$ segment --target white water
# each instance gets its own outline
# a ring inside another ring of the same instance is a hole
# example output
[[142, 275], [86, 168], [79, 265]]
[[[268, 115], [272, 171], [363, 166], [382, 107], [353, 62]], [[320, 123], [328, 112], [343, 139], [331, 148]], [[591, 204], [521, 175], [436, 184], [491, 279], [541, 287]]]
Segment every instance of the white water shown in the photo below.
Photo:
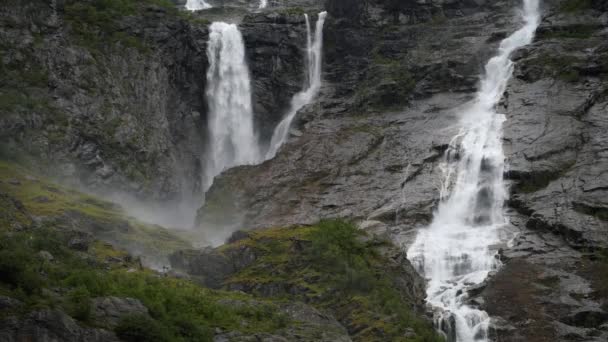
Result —
[[460, 133], [454, 138], [447, 152], [444, 166], [445, 178], [441, 193], [441, 200], [431, 225], [419, 232], [415, 241], [408, 251], [408, 257], [422, 274], [428, 279], [427, 302], [437, 309], [435, 317], [436, 327], [445, 334], [449, 342], [487, 341], [490, 319], [487, 313], [466, 304], [468, 287], [484, 281], [489, 272], [500, 266], [496, 258], [495, 246], [502, 242], [500, 231], [507, 222], [504, 215], [503, 204], [508, 196], [503, 178], [504, 166], [504, 155], [502, 147], [502, 125], [506, 117], [496, 112], [496, 106], [502, 97], [513, 70], [513, 63], [509, 58], [512, 52], [532, 42], [535, 31], [539, 23], [539, 0], [524, 0], [522, 16], [524, 21], [523, 27], [501, 42], [498, 54], [487, 63], [479, 92], [474, 100], [462, 113]]
[[259, 5], [259, 9], [263, 9], [267, 7], [268, 1], [269, 0], [261, 0]]
[[198, 10], [202, 10], [211, 8], [213, 7], [204, 0], [187, 0], [186, 7], [186, 9], [193, 11]]
[[207, 86], [206, 95], [209, 108], [208, 119], [208, 128], [210, 140], [204, 167], [203, 190], [208, 190], [212, 183], [214, 178], [225, 169], [239, 165], [254, 164], [261, 161], [257, 138], [254, 131], [254, 126], [249, 71], [246, 63], [244, 42], [241, 33], [236, 25], [219, 22], [213, 22], [210, 27], [210, 35], [207, 51], [209, 66], [207, 73]]
[[298, 93], [292, 98], [289, 111], [275, 129], [267, 152], [265, 156], [266, 160], [274, 158], [274, 157], [287, 138], [291, 124], [298, 111], [313, 100], [317, 95], [321, 86], [322, 58], [323, 38], [323, 28], [327, 12], [320, 12], [316, 24], [314, 40], [312, 38], [311, 27], [308, 16], [305, 14], [307, 30], [307, 46], [306, 55], [307, 71], [304, 89]]

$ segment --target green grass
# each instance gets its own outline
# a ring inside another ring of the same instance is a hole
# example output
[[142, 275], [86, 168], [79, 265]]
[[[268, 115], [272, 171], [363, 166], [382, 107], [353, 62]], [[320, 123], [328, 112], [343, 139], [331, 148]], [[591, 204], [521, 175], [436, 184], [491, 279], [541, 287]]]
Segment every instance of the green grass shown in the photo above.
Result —
[[[246, 333], [271, 332], [284, 327], [288, 322], [277, 310], [273, 303], [257, 302], [255, 306], [233, 307], [219, 303], [221, 299], [251, 300], [250, 296], [206, 289], [184, 280], [163, 277], [149, 271], [139, 269], [135, 262], [118, 268], [107, 269], [106, 264], [90, 258], [84, 258], [66, 247], [69, 237], [50, 227], [6, 232], [0, 235], [0, 293], [23, 301], [26, 305], [15, 311], [1, 314], [22, 314], [39, 308], [60, 308], [86, 325], [99, 325], [92, 316], [91, 298], [106, 296], [130, 297], [138, 299], [149, 309], [150, 317], [124, 317], [116, 329], [117, 334], [125, 340], [192, 341], [211, 341], [213, 328], [236, 330]], [[38, 256], [41, 250], [49, 252], [55, 257], [52, 261], [45, 261]], [[127, 273], [127, 266], [136, 270]]]
[[[262, 284], [283, 284], [285, 288], [297, 290], [279, 294], [278, 298], [289, 300], [301, 300], [330, 311], [347, 327], [355, 341], [440, 341], [431, 325], [417, 316], [411, 298], [394, 286], [395, 277], [400, 270], [391, 269], [387, 261], [378, 251], [376, 247], [385, 244], [377, 241], [363, 242], [364, 233], [348, 222], [337, 220], [331, 220], [322, 222], [310, 227], [264, 229], [251, 232], [249, 238], [241, 240], [233, 244], [222, 247], [224, 251], [245, 246], [252, 248], [260, 255], [254, 264], [238, 273], [228, 280], [227, 284], [238, 284], [253, 288]], [[408, 328], [413, 328], [418, 336], [413, 339], [402, 338], [403, 332]]]
[[[114, 204], [86, 194], [58, 185], [47, 179], [11, 162], [0, 161], [0, 192], [5, 193], [22, 203], [25, 211], [31, 215], [50, 218], [56, 218], [68, 225], [71, 219], [81, 224], [83, 229], [117, 244], [124, 248], [133, 248], [147, 255], [167, 255], [176, 250], [190, 248], [191, 244], [185, 239], [162, 227], [141, 222], [127, 215], [121, 207]], [[18, 181], [19, 185], [9, 184], [9, 179]], [[67, 215], [70, 219], [65, 219]]]

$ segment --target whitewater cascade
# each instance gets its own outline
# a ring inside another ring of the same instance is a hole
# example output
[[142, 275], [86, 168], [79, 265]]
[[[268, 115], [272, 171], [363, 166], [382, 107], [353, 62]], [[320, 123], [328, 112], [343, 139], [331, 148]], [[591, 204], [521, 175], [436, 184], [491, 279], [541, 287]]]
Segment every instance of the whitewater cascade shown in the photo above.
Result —
[[323, 38], [323, 28], [327, 12], [320, 12], [316, 23], [314, 41], [312, 37], [311, 27], [308, 15], [305, 14], [307, 33], [306, 66], [306, 76], [303, 90], [294, 95], [291, 101], [290, 108], [285, 116], [275, 129], [267, 152], [265, 158], [266, 160], [274, 158], [274, 157], [287, 138], [290, 127], [293, 120], [298, 111], [313, 100], [317, 95], [321, 86], [322, 58]]
[[254, 127], [249, 70], [246, 63], [244, 41], [241, 33], [236, 25], [222, 22], [213, 22], [210, 27], [210, 34], [207, 51], [209, 66], [207, 73], [207, 86], [206, 95], [209, 108], [208, 119], [208, 128], [210, 139], [204, 168], [203, 183], [203, 190], [208, 190], [212, 183], [214, 178], [225, 169], [239, 165], [254, 164], [261, 160], [258, 144], [258, 140], [254, 131]]
[[503, 177], [505, 157], [502, 146], [502, 126], [505, 116], [496, 112], [496, 106], [503, 95], [513, 71], [513, 63], [509, 57], [515, 50], [531, 43], [539, 23], [539, 0], [524, 0], [522, 15], [524, 26], [501, 42], [498, 55], [489, 60], [485, 68], [485, 73], [475, 100], [470, 103], [462, 113], [460, 133], [453, 139], [447, 152], [444, 164], [445, 180], [440, 194], [441, 200], [430, 226], [419, 231], [415, 241], [408, 251], [408, 257], [419, 271], [428, 279], [427, 302], [436, 308], [435, 322], [437, 327], [445, 336], [449, 342], [487, 341], [490, 319], [487, 313], [466, 304], [468, 288], [484, 281], [489, 272], [501, 266], [496, 257], [496, 245], [505, 242], [500, 233], [507, 223], [502, 205], [508, 196]]
[[204, 0], [187, 0], [186, 7], [186, 9], [193, 11], [198, 10], [202, 10], [211, 8], [213, 7]]
[[267, 7], [268, 1], [269, 0], [261, 0], [259, 5], [259, 9], [263, 9]]

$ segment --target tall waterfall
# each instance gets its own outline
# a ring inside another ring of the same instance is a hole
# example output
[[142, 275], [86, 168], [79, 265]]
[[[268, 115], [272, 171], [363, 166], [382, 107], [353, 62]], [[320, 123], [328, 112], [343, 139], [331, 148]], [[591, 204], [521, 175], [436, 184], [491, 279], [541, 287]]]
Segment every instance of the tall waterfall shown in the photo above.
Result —
[[212, 8], [212, 6], [204, 0], [187, 0], [186, 7], [186, 9], [193, 11], [196, 10], [202, 10]]
[[213, 22], [210, 27], [210, 34], [207, 51], [209, 66], [207, 73], [207, 86], [206, 95], [209, 108], [208, 119], [208, 128], [210, 138], [204, 170], [203, 185], [204, 190], [208, 189], [217, 175], [227, 168], [241, 165], [257, 163], [261, 161], [257, 138], [254, 132], [254, 128], [249, 71], [246, 63], [244, 42], [241, 33], [236, 25], [222, 22]]
[[427, 302], [436, 308], [435, 322], [449, 342], [487, 341], [490, 319], [486, 312], [467, 305], [467, 289], [471, 286], [483, 282], [490, 271], [500, 266], [496, 258], [495, 245], [501, 243], [500, 233], [506, 222], [502, 206], [508, 195], [503, 178], [505, 156], [502, 147], [502, 125], [506, 117], [496, 112], [496, 106], [502, 97], [513, 71], [513, 63], [509, 57], [517, 49], [531, 43], [539, 21], [539, 0], [524, 0], [523, 13], [524, 26], [501, 42], [498, 55], [489, 60], [485, 68], [485, 73], [475, 100], [462, 113], [460, 133], [454, 138], [446, 154], [444, 185], [440, 194], [441, 200], [431, 225], [419, 232], [415, 241], [408, 251], [408, 256], [419, 271], [428, 279]]
[[321, 86], [322, 56], [323, 38], [323, 28], [327, 12], [320, 12], [316, 23], [314, 41], [312, 37], [311, 27], [308, 15], [305, 14], [307, 33], [307, 46], [306, 53], [307, 73], [303, 90], [294, 95], [291, 102], [289, 111], [275, 129], [267, 152], [265, 158], [270, 159], [274, 158], [279, 149], [286, 140], [291, 124], [297, 113], [300, 109], [312, 101], [317, 95]]

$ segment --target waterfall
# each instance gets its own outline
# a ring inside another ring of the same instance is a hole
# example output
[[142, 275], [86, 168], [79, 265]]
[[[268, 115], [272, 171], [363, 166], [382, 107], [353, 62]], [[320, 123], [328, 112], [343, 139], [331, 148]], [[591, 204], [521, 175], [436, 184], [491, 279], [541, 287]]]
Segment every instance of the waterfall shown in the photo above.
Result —
[[322, 56], [323, 38], [323, 28], [327, 12], [320, 12], [316, 23], [314, 41], [312, 38], [311, 27], [308, 15], [305, 15], [307, 34], [306, 63], [306, 78], [303, 90], [294, 95], [291, 102], [289, 111], [275, 129], [267, 152], [265, 158], [268, 160], [274, 157], [287, 138], [291, 124], [297, 113], [300, 109], [312, 101], [317, 95], [321, 86]]
[[513, 71], [513, 63], [509, 56], [517, 49], [531, 43], [539, 22], [539, 0], [524, 0], [523, 13], [524, 26], [501, 42], [498, 54], [488, 61], [477, 96], [462, 113], [460, 133], [453, 139], [447, 152], [444, 166], [445, 178], [439, 205], [430, 226], [419, 231], [415, 241], [408, 251], [408, 257], [419, 271], [428, 279], [427, 302], [436, 308], [435, 321], [437, 327], [445, 336], [448, 342], [487, 341], [490, 319], [487, 313], [467, 304], [467, 290], [470, 286], [482, 283], [491, 271], [501, 266], [496, 258], [496, 245], [504, 241], [500, 236], [501, 230], [507, 222], [503, 210], [503, 204], [508, 195], [503, 178], [505, 156], [502, 147], [502, 125], [506, 117], [496, 112], [496, 106], [503, 95]]
[[269, 0], [261, 0], [259, 5], [259, 9], [263, 9], [267, 7], [268, 1]]
[[187, 0], [186, 7], [186, 9], [193, 11], [198, 10], [202, 10], [211, 8], [213, 7], [204, 0]]
[[254, 164], [261, 161], [257, 138], [254, 132], [254, 128], [249, 71], [246, 63], [244, 42], [241, 33], [236, 25], [219, 22], [213, 22], [210, 27], [210, 34], [207, 51], [209, 66], [207, 73], [207, 86], [206, 95], [209, 109], [208, 118], [209, 142], [206, 161], [204, 166], [203, 187], [205, 191], [211, 186], [214, 178], [225, 169], [239, 165]]

